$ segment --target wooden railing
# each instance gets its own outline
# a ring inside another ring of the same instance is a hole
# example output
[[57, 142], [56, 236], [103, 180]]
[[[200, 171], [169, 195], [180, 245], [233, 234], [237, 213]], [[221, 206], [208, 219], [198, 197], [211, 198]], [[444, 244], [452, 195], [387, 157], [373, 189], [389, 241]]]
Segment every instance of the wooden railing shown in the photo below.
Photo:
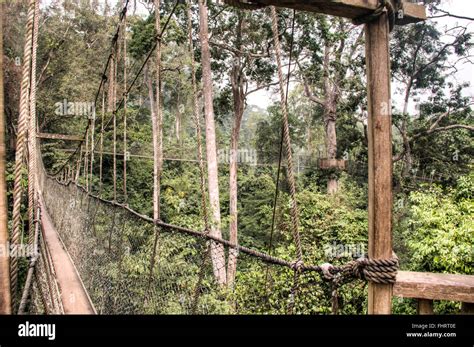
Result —
[[433, 300], [445, 300], [462, 302], [462, 313], [467, 314], [474, 314], [474, 276], [468, 275], [440, 274], [419, 272], [399, 271], [396, 282], [393, 287], [393, 295], [397, 297], [408, 298], [413, 298], [418, 300], [418, 314], [433, 314]]

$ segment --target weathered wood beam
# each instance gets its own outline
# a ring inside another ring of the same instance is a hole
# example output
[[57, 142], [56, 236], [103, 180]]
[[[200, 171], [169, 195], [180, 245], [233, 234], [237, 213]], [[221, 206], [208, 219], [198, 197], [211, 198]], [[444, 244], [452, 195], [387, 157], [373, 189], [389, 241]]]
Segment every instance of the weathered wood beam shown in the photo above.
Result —
[[422, 299], [418, 299], [417, 306], [417, 313], [420, 315], [430, 315], [434, 314], [433, 305], [433, 300]]
[[[249, 0], [241, 2], [276, 6], [277, 7], [290, 8], [299, 10], [319, 13], [348, 18], [353, 19], [370, 13], [378, 7], [379, 1], [377, 0], [308, 0], [304, 1], [298, 0]], [[425, 6], [403, 1], [404, 18], [396, 23], [399, 25], [403, 25], [422, 21], [427, 19]]]
[[[387, 259], [392, 257], [392, 165], [391, 104], [389, 42], [389, 30], [388, 17], [385, 12], [373, 22], [366, 24], [365, 28], [367, 79], [368, 111], [368, 191], [369, 247], [368, 251], [370, 259]], [[373, 314], [391, 314], [392, 284], [380, 284], [369, 282], [368, 291], [368, 313]]]
[[474, 303], [471, 303], [463, 302], [461, 308], [461, 313], [464, 314], [474, 315]]
[[444, 274], [417, 272], [399, 271], [393, 289], [393, 295], [398, 297], [424, 299], [431, 300], [446, 300], [470, 303], [474, 303], [474, 276], [470, 275]]
[[345, 170], [347, 165], [347, 161], [342, 159], [334, 159], [322, 158], [320, 159], [319, 160], [319, 168], [323, 170], [331, 169], [344, 170]]
[[57, 134], [47, 133], [38, 133], [36, 138], [47, 139], [61, 140], [72, 141], [83, 141], [83, 137], [74, 135]]

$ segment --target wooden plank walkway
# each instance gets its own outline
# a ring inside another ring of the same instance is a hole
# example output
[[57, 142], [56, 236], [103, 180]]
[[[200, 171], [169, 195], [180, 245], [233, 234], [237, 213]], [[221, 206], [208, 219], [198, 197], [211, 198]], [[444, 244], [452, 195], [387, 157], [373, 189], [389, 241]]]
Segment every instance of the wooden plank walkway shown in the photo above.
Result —
[[65, 314], [96, 314], [93, 304], [91, 302], [87, 292], [84, 287], [76, 268], [72, 260], [58, 234], [49, 215], [40, 192], [39, 204], [41, 208], [41, 220], [46, 246], [48, 247], [56, 274], [56, 279], [60, 289], [61, 299], [64, 309]]

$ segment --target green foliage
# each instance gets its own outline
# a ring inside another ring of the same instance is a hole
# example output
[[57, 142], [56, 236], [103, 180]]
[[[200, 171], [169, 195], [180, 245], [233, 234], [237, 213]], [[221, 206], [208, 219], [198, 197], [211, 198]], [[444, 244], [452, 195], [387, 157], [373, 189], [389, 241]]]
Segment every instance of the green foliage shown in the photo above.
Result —
[[414, 192], [409, 195], [410, 211], [410, 217], [407, 221], [404, 237], [411, 257], [410, 269], [419, 271], [474, 274], [474, 251], [473, 247], [474, 241], [474, 224], [473, 220], [474, 204], [466, 190], [474, 190], [473, 177], [472, 173], [469, 177], [461, 178], [456, 188], [447, 192], [438, 187], [432, 187], [428, 192]]

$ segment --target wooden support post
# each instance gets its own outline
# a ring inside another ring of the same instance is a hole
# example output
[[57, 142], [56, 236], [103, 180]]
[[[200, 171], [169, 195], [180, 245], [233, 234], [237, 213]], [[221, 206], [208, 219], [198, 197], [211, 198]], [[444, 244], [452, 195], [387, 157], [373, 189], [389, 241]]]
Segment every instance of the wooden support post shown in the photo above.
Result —
[[[368, 98], [368, 134], [369, 198], [368, 210], [369, 218], [369, 257], [373, 259], [385, 259], [392, 257], [392, 239], [391, 230], [392, 208], [392, 159], [391, 122], [390, 62], [389, 55], [389, 28], [387, 14], [383, 13], [379, 18], [365, 26], [366, 55]], [[392, 285], [369, 283], [368, 300], [368, 314], [391, 314]]]
[[474, 315], [474, 303], [462, 302], [461, 309], [461, 313], [464, 314]]
[[7, 252], [9, 236], [8, 229], [7, 196], [7, 191], [5, 175], [6, 175], [6, 155], [5, 132], [4, 103], [3, 70], [3, 5], [0, 1], [0, 246], [3, 250], [0, 255], [0, 314], [11, 314], [10, 274], [10, 270], [9, 253]]
[[420, 315], [430, 315], [434, 314], [433, 309], [433, 300], [419, 299], [417, 301], [417, 313]]
[[[225, 3], [235, 6], [239, 3], [263, 5], [281, 7], [295, 9], [301, 11], [307, 11], [354, 19], [360, 16], [369, 14], [375, 10], [379, 5], [379, 0], [310, 0], [312, 1], [291, 0], [224, 0]], [[397, 21], [399, 25], [403, 25], [411, 23], [415, 23], [426, 19], [426, 11], [423, 5], [412, 3], [405, 0], [403, 6], [404, 15], [403, 19]]]

